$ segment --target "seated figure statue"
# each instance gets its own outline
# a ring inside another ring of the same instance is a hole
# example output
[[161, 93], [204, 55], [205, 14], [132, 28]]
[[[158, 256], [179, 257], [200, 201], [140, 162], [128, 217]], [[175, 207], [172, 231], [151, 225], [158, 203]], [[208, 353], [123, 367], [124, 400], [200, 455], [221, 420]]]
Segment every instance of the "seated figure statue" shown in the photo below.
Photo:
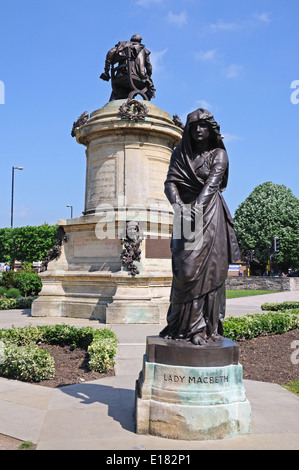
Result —
[[[104, 73], [101, 74], [100, 78], [108, 82], [111, 78], [112, 86], [112, 92], [110, 97], [110, 101], [120, 99], [133, 99], [137, 94], [141, 95], [144, 100], [149, 100], [155, 96], [155, 89], [151, 78], [152, 72], [152, 68], [149, 57], [150, 53], [141, 42], [142, 40], [140, 35], [136, 34], [131, 37], [130, 41], [126, 41], [118, 42], [107, 54], [105, 64]], [[111, 77], [109, 73], [111, 68]]]

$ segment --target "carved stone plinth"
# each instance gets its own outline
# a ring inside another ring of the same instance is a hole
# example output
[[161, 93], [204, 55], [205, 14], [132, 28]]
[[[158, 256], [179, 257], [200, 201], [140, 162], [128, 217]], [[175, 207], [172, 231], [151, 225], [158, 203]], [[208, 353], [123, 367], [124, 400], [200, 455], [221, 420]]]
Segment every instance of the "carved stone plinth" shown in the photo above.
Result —
[[246, 434], [250, 432], [250, 423], [251, 407], [246, 397], [243, 381], [242, 367], [238, 362], [238, 346], [230, 340], [226, 339], [219, 343], [214, 343], [203, 346], [197, 346], [187, 343], [182, 343], [172, 340], [167, 340], [157, 337], [148, 337], [146, 352], [142, 371], [136, 383], [136, 433], [141, 434], [149, 434], [167, 438], [183, 440], [203, 440], [228, 438], [240, 434]]

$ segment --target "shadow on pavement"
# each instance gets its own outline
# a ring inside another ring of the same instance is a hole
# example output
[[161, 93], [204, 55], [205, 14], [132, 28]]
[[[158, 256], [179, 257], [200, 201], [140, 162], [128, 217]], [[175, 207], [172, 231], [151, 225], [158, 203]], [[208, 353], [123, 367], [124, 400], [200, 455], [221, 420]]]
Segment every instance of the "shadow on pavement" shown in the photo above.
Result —
[[135, 407], [135, 394], [134, 390], [119, 388], [115, 388], [111, 386], [98, 384], [99, 383], [87, 383], [83, 384], [77, 384], [65, 386], [59, 388], [62, 392], [73, 398], [77, 401], [77, 405], [93, 405], [100, 404], [108, 405], [108, 416], [112, 417], [114, 420], [119, 422], [124, 429], [134, 433], [135, 431], [135, 419], [134, 415]]

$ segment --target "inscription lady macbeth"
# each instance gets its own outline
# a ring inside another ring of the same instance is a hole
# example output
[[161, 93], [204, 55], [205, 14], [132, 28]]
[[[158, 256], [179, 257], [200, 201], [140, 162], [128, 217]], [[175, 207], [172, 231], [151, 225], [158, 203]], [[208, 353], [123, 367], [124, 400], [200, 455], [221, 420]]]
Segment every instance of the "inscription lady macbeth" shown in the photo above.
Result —
[[187, 376], [189, 377], [172, 374], [168, 374], [164, 373], [163, 379], [167, 382], [181, 383], [208, 384], [208, 383], [213, 384], [220, 384], [226, 382], [229, 380], [228, 375], [210, 376]]

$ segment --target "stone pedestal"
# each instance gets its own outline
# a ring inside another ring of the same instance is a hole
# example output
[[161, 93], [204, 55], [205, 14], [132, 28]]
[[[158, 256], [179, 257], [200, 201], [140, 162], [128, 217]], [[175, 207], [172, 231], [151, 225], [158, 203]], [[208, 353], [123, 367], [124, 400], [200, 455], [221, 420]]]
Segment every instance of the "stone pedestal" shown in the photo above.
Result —
[[136, 383], [136, 433], [141, 434], [149, 434], [167, 438], [183, 440], [207, 440], [228, 438], [240, 434], [246, 434], [250, 432], [250, 423], [251, 407], [246, 397], [243, 382], [242, 366], [238, 362], [238, 346], [230, 340], [223, 338], [221, 342], [200, 346], [154, 337], [148, 337], [146, 351], [143, 368]]
[[[117, 100], [92, 113], [88, 121], [76, 131], [76, 141], [86, 147], [86, 180], [85, 203], [83, 216], [73, 219], [59, 220], [58, 224], [64, 229], [66, 239], [63, 243], [61, 257], [49, 263], [47, 272], [41, 273], [43, 288], [37, 300], [33, 302], [32, 316], [63, 316], [98, 319], [107, 323], [158, 323], [166, 319], [172, 275], [171, 265], [170, 240], [172, 229], [172, 209], [164, 194], [164, 184], [172, 151], [181, 139], [182, 130], [173, 123], [169, 115], [150, 102], [141, 101], [147, 108], [148, 112], [144, 120], [136, 122], [122, 118], [118, 109], [126, 100]], [[126, 221], [137, 220], [144, 238], [141, 244], [141, 260], [135, 263], [140, 273], [133, 278], [121, 263], [122, 239], [125, 234]]]

